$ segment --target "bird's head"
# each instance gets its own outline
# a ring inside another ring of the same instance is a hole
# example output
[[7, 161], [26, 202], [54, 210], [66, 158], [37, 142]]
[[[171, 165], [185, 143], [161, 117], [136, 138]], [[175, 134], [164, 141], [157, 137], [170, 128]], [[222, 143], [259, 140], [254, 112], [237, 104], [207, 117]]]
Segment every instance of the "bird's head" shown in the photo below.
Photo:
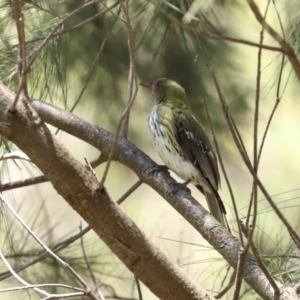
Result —
[[174, 81], [170, 79], [165, 78], [161, 78], [153, 82], [143, 82], [139, 84], [141, 85], [152, 90], [156, 98], [158, 103], [163, 102], [175, 102], [173, 101], [180, 102], [186, 104], [187, 100], [186, 101], [186, 96], [184, 88]]

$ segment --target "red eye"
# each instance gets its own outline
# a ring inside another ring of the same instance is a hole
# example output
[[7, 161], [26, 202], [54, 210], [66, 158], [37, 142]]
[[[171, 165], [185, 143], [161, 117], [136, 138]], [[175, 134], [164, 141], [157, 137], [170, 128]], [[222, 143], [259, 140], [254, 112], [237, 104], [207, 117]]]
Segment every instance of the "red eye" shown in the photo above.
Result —
[[157, 85], [157, 89], [158, 88], [162, 87], [162, 83], [161, 82], [157, 82], [156, 87]]

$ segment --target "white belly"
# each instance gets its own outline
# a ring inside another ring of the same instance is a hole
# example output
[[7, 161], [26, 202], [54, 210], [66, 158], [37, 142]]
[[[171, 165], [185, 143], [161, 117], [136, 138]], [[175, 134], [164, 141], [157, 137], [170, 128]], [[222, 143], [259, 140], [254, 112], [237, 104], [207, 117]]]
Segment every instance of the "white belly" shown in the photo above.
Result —
[[193, 164], [186, 159], [183, 154], [181, 155], [176, 151], [175, 147], [180, 148], [176, 141], [171, 142], [168, 137], [168, 132], [167, 128], [163, 125], [158, 125], [157, 120], [156, 122], [157, 117], [156, 112], [152, 111], [148, 117], [148, 121], [153, 140], [153, 144], [159, 155], [167, 167], [174, 172], [179, 176], [185, 181], [190, 180], [195, 184], [199, 184], [205, 188], [209, 188], [206, 183], [199, 171], [195, 168]]

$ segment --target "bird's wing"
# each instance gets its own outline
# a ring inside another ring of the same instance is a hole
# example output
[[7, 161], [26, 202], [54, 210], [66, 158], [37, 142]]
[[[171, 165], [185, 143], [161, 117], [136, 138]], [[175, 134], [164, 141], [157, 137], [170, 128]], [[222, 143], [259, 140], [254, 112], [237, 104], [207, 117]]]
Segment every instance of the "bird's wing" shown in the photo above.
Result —
[[187, 118], [182, 119], [180, 118], [175, 118], [174, 126], [174, 130], [177, 141], [182, 150], [184, 154], [190, 161], [198, 170], [201, 174], [208, 182], [208, 183], [214, 191], [217, 191], [219, 183], [219, 176], [216, 158], [212, 151], [212, 147], [204, 130], [200, 123], [191, 115]]

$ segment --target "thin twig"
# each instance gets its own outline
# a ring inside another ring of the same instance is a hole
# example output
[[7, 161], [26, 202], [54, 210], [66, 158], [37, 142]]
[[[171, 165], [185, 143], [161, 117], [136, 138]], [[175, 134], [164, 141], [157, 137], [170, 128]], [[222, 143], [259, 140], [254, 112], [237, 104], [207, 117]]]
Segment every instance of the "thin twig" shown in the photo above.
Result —
[[20, 159], [25, 160], [31, 162], [30, 158], [23, 152], [23, 151], [17, 150], [16, 151], [5, 153], [1, 155], [0, 156], [0, 161], [11, 159]]
[[231, 289], [234, 284], [236, 276], [236, 270], [234, 270], [232, 274], [229, 282], [225, 288], [218, 293], [215, 297], [215, 299], [219, 299], [223, 296]]
[[260, 254], [261, 257], [270, 258], [270, 259], [277, 258], [283, 258], [290, 259], [294, 258], [296, 259], [300, 259], [300, 256], [296, 255], [283, 254], [281, 255], [277, 254], [279, 255], [274, 254], [276, 255], [266, 254]]
[[285, 34], [284, 27], [282, 22], [281, 17], [278, 10], [277, 6], [275, 2], [275, 0], [272, 0], [273, 5], [275, 9], [275, 10], [279, 23], [283, 37], [285, 38]]
[[[0, 57], [1, 57], [10, 62], [14, 64], [15, 64], [15, 60], [12, 59], [0, 53]], [[18, 43], [17, 46], [19, 45]]]
[[[136, 96], [138, 91], [138, 87], [136, 74], [135, 59], [135, 46], [133, 32], [131, 23], [129, 15], [129, 8], [128, 6], [129, 0], [126, 0], [125, 3], [121, 0], [120, 3], [126, 22], [126, 28], [128, 45], [129, 53], [129, 66], [128, 81], [128, 85], [127, 106], [131, 107]], [[128, 113], [125, 117], [123, 124], [122, 136], [126, 138], [127, 138], [128, 132], [130, 112], [128, 109]], [[133, 85], [135, 82], [135, 90], [133, 94]]]
[[[80, 239], [81, 245], [82, 250], [84, 259], [90, 275], [95, 286], [99, 296], [101, 300], [105, 300], [105, 299], [98, 285], [96, 278], [94, 274], [90, 263], [87, 257], [84, 245], [83, 238], [83, 234]], [[82, 225], [80, 221], [80, 225], [79, 227], [81, 233], [82, 231]]]
[[27, 97], [27, 76], [26, 74], [28, 71], [26, 67], [26, 51], [25, 32], [24, 27], [25, 29], [24, 20], [24, 16], [21, 10], [21, 5], [19, 1], [20, 0], [13, 0], [13, 8], [16, 25], [18, 36], [18, 55], [17, 62], [19, 78], [18, 89], [13, 103], [10, 109], [11, 112], [15, 112], [16, 106], [19, 98], [21, 94], [26, 97]]
[[[5, 183], [1, 185], [0, 186], [0, 191], [3, 192], [9, 190], [25, 187], [37, 184], [44, 183], [50, 181], [43, 175], [39, 176], [38, 176], [23, 180], [16, 181], [12, 182]], [[106, 158], [100, 155], [97, 159], [94, 160], [89, 163], [92, 168], [96, 168], [97, 167], [106, 161]]]
[[137, 288], [139, 299], [139, 300], [143, 300], [143, 297], [141, 288], [139, 280], [137, 277], [138, 276], [134, 276]]
[[22, 219], [13, 208], [0, 193], [0, 198], [2, 201], [11, 212], [14, 216], [22, 225], [35, 240], [38, 244], [48, 252], [50, 256], [54, 258], [57, 261], [63, 266], [70, 271], [73, 276], [80, 282], [87, 292], [92, 299], [97, 300], [97, 298], [90, 290], [87, 284], [86, 283], [80, 276], [69, 264], [65, 262], [58, 256], [44, 243], [40, 240], [37, 236]]
[[[1, 288], [0, 293], [15, 291], [30, 289], [32, 289], [42, 287], [60, 287], [68, 289], [70, 289], [82, 292], [84, 296], [84, 293], [85, 291], [79, 288], [64, 284], [55, 284], [46, 283], [42, 284], [29, 284], [25, 286], [8, 288], [2, 289]], [[57, 295], [52, 295], [55, 296]]]
[[[238, 216], [238, 211], [233, 191], [224, 165], [219, 146], [218, 142], [213, 129], [212, 123], [208, 109], [207, 104], [205, 97], [202, 97], [202, 99], [210, 126], [211, 132], [212, 132], [213, 140], [217, 154], [218, 159], [221, 167], [222, 172], [224, 176], [227, 187], [229, 191], [234, 210], [235, 218], [237, 222], [237, 226], [239, 234], [239, 238], [242, 245], [243, 245], [243, 237], [241, 232], [239, 228], [238, 221], [239, 217]], [[198, 46], [200, 49], [204, 58], [207, 68], [209, 64], [208, 60], [204, 51], [202, 47], [201, 46], [198, 36], [196, 36], [197, 42], [198, 42]], [[198, 59], [196, 56], [195, 61], [196, 71], [197, 73], [198, 79], [200, 82], [200, 75], [198, 67], [197, 69], [198, 63]], [[230, 232], [229, 224], [228, 228]]]
[[88, 160], [84, 154], [85, 153], [82, 153], [84, 160], [86, 164], [87, 169], [91, 172], [97, 181], [99, 181], [97, 174], [93, 169], [93, 168]]
[[[256, 173], [258, 172], [258, 165], [259, 167], [258, 158], [258, 153], [257, 155], [258, 147], [258, 126], [259, 114], [260, 96], [261, 74], [261, 68], [262, 50], [260, 47], [258, 50], [257, 66], [256, 89], [255, 105], [254, 112], [253, 146], [253, 168]], [[246, 220], [246, 225], [248, 228], [251, 214], [252, 203], [253, 205], [253, 212], [252, 227], [255, 229], [257, 217], [257, 183], [253, 177], [252, 191], [249, 204], [248, 212]], [[264, 27], [262, 27], [260, 34], [260, 38], [259, 43], [263, 45], [264, 35]], [[270, 3], [270, 0], [269, 0], [266, 7], [264, 16], [264, 20], [266, 19]], [[252, 236], [249, 237], [251, 243]]]
[[290, 234], [292, 234], [295, 239], [300, 243], [300, 237], [295, 231], [290, 224], [286, 219], [281, 211], [276, 205], [262, 183], [253, 169], [253, 167], [249, 159], [249, 157], [243, 144], [237, 128], [231, 116], [225, 97], [222, 91], [214, 72], [210, 66], [209, 70], [213, 79], [216, 88], [218, 93], [219, 98], [226, 121], [235, 143], [240, 154], [245, 164], [249, 171], [256, 181], [262, 193], [265, 197], [279, 218], [287, 228]]
[[[132, 105], [137, 93], [137, 88], [136, 86], [135, 94], [133, 96], [131, 91], [133, 82], [133, 77], [135, 73], [135, 66], [133, 61], [134, 57], [133, 53], [134, 45], [133, 40], [133, 36], [129, 37], [128, 36], [129, 42], [130, 63], [129, 82], [129, 86], [128, 101], [124, 111], [123, 112], [120, 118], [118, 123], [117, 128], [113, 142], [111, 146], [107, 160], [106, 167], [104, 171], [100, 185], [100, 188], [102, 188], [106, 179], [111, 162], [112, 161], [118, 139], [121, 131], [122, 125], [124, 121], [127, 117], [130, 111]], [[126, 8], [123, 2], [121, 1], [120, 3], [126, 19], [127, 31], [131, 31], [131, 35], [132, 34], [132, 30], [128, 13], [126, 14]], [[129, 27], [130, 29], [127, 28]]]
[[244, 44], [250, 46], [262, 48], [268, 50], [279, 52], [284, 52], [284, 50], [280, 47], [276, 47], [265, 45], [260, 45], [260, 44], [245, 40], [231, 37], [224, 35], [217, 35], [211, 34], [207, 32], [193, 27], [185, 24], [175, 18], [169, 14], [152, 0], [147, 0], [150, 2], [154, 5], [155, 5], [158, 10], [162, 13], [170, 20], [180, 27], [194, 32], [209, 39], [216, 40], [221, 40], [228, 41], [240, 44]]
[[247, 253], [243, 247], [239, 249], [238, 256], [238, 261], [236, 270], [235, 283], [234, 293], [232, 299], [233, 300], [238, 300], [243, 277], [243, 270], [245, 262], [247, 257]]
[[282, 49], [284, 54], [286, 54], [290, 62], [299, 81], [300, 81], [300, 64], [295, 53], [293, 49], [287, 41], [281, 36], [266, 22], [264, 18], [261, 14], [258, 7], [257, 6], [253, 0], [247, 0], [248, 4], [251, 9], [257, 20], [274, 39], [278, 42]]
[[[277, 88], [276, 93], [276, 99], [275, 104], [272, 110], [265, 129], [261, 142], [259, 151], [258, 156], [258, 163], [259, 163], [267, 134], [272, 121], [273, 117], [278, 106], [280, 102], [281, 97], [280, 96], [281, 82], [283, 71], [285, 60], [285, 56], [283, 53], [282, 56], [280, 68], [279, 72]], [[284, 30], [281, 19], [276, 6], [274, 0], [272, 0], [274, 4], [277, 15], [281, 29], [283, 36], [284, 38], [285, 36]]]
[[87, 1], [80, 5], [75, 9], [71, 12], [59, 22], [45, 38], [40, 44], [33, 52], [30, 56], [27, 67], [27, 70], [29, 70], [36, 58], [41, 51], [45, 46], [47, 43], [59, 29], [68, 19], [74, 15], [79, 12], [83, 9], [98, 2], [100, 2], [100, 0], [95, 0], [93, 1]]
[[[269, 272], [262, 260], [260, 256], [259, 252], [253, 240], [251, 240], [253, 239], [249, 240], [252, 251], [256, 259], [258, 265], [264, 273], [269, 282], [273, 288], [274, 290], [275, 295], [279, 295], [280, 294], [280, 290], [276, 282], [273, 278], [273, 277]], [[243, 232], [248, 239], [249, 236], [253, 236], [253, 227], [250, 225], [248, 229], [247, 231], [247, 229], [241, 221], [241, 227]]]
[[74, 104], [70, 110], [70, 112], [73, 112], [75, 108], [78, 104], [82, 97], [87, 87], [95, 72], [96, 67], [98, 64], [104, 48], [109, 38], [116, 23], [117, 19], [116, 16], [110, 28], [107, 32], [102, 42], [98, 52], [91, 67], [89, 71], [83, 87], [77, 99]]
[[[67, 33], [71, 32], [80, 28], [87, 24], [92, 22], [99, 17], [107, 13], [107, 12], [111, 12], [113, 14], [111, 11], [114, 8], [119, 5], [119, 2], [117, 2], [108, 7], [106, 5], [106, 9], [98, 13], [82, 22], [75, 25], [70, 28], [57, 32], [53, 33], [50, 38], [50, 39], [55, 37], [60, 36]], [[45, 36], [41, 36], [43, 37], [38, 37], [27, 41], [27, 44], [32, 43], [43, 40], [47, 37]], [[13, 47], [17, 46], [15, 45], [11, 46]], [[122, 22], [123, 20], [119, 18]], [[105, 3], [102, 4], [105, 6]], [[1, 57], [1, 53], [0, 55]]]
[[[82, 98], [83, 95], [95, 72], [96, 66], [98, 66], [98, 64], [104, 48], [108, 40], [115, 25], [116, 24], [117, 18], [115, 18], [111, 27], [106, 34], [102, 42], [98, 52], [91, 67], [89, 71], [83, 87], [80, 92], [78, 97], [70, 110], [72, 113]], [[59, 130], [58, 128], [55, 133], [56, 134], [58, 134]], [[104, 12], [106, 12], [110, 9], [108, 9]]]
[[[31, 286], [31, 284], [30, 284], [23, 279], [15, 272], [14, 271], [12, 267], [11, 267], [9, 263], [6, 259], [4, 255], [3, 255], [1, 251], [0, 252], [0, 257], [13, 276], [19, 281], [26, 286]], [[33, 287], [33, 289], [37, 292], [47, 296], [49, 295], [49, 293], [36, 287]]]
[[90, 163], [93, 168], [95, 168], [102, 164], [103, 163], [107, 161], [107, 159], [108, 158], [104, 157], [101, 153], [98, 158], [91, 161]]
[[[77, 234], [70, 237], [50, 247], [48, 248], [50, 248], [52, 252], [57, 252], [62, 250], [91, 230], [91, 226], [87, 226], [87, 227]], [[14, 268], [14, 272], [18, 273], [19, 272], [43, 260], [50, 256], [49, 252], [45, 252], [40, 255], [29, 262], [21, 266]], [[9, 272], [3, 272], [1, 273], [0, 274], [0, 281], [5, 279], [13, 275]]]
[[143, 181], [139, 179], [136, 183], [123, 194], [116, 202], [119, 204], [120, 204], [130, 195], [142, 184], [143, 184]]
[[37, 184], [46, 182], [50, 181], [43, 175], [35, 177], [33, 177], [28, 179], [11, 182], [0, 185], [0, 191], [3, 192], [5, 191], [19, 188]]

